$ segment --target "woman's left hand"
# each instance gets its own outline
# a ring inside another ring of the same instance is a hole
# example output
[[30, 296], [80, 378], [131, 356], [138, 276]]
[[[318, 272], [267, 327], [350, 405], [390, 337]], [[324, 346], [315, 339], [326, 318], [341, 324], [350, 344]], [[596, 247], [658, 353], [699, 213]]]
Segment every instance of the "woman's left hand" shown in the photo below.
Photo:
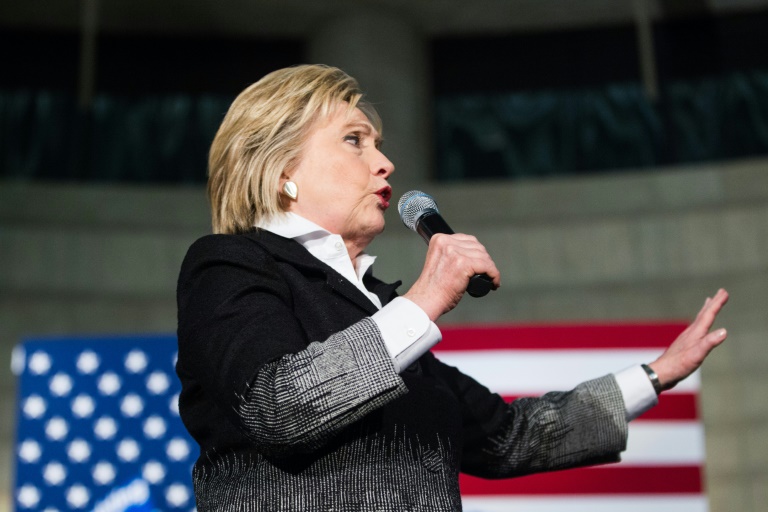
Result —
[[695, 319], [678, 337], [659, 358], [648, 365], [655, 371], [664, 390], [670, 389], [699, 368], [709, 353], [726, 339], [727, 333], [725, 329], [719, 329], [713, 332], [709, 332], [719, 312], [728, 300], [728, 294], [724, 289], [720, 289], [713, 298], [707, 298], [702, 308]]

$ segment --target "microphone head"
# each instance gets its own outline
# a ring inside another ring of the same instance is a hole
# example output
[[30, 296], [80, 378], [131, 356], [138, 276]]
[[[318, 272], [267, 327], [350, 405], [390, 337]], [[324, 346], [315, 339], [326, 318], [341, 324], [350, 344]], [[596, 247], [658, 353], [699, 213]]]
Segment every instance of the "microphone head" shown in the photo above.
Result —
[[416, 226], [419, 219], [426, 213], [439, 213], [435, 200], [429, 195], [423, 192], [416, 190], [412, 190], [403, 194], [398, 203], [398, 211], [402, 221], [410, 229], [416, 231]]

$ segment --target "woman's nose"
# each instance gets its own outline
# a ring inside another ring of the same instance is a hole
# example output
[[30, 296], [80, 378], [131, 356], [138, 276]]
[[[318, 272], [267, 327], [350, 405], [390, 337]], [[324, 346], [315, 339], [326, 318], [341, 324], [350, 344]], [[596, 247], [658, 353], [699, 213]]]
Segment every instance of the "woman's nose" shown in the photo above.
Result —
[[378, 175], [387, 178], [394, 172], [395, 168], [394, 164], [384, 155], [381, 151], [377, 150], [377, 155], [373, 162], [372, 171], [375, 175]]

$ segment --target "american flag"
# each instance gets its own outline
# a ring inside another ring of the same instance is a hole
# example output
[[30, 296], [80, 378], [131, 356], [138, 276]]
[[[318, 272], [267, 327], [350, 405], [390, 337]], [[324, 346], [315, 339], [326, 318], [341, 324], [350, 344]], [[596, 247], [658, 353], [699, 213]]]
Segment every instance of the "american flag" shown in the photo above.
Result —
[[[697, 372], [672, 390], [662, 394], [658, 405], [630, 423], [628, 449], [622, 455], [622, 463], [555, 472], [504, 480], [485, 480], [461, 475], [461, 486], [465, 512], [500, 512], [514, 511], [537, 512], [646, 512], [705, 512], [708, 507], [702, 484], [704, 457], [704, 434], [697, 407], [700, 378]], [[569, 390], [582, 381], [618, 371], [640, 363], [653, 361], [686, 326], [680, 323], [640, 324], [466, 327], [441, 328], [444, 339], [434, 350], [439, 359], [459, 368], [508, 400], [523, 396], [536, 396], [552, 390]]]
[[[179, 384], [175, 376], [176, 342], [175, 336], [33, 339], [18, 347], [13, 361], [19, 380], [15, 496], [16, 509], [52, 512], [68, 510], [121, 511], [195, 510], [190, 473], [198, 451], [178, 417]], [[707, 504], [702, 485], [704, 433], [697, 413], [698, 373], [663, 395], [659, 405], [630, 424], [629, 446], [620, 464], [542, 474], [514, 479], [490, 481], [461, 475], [462, 492], [465, 512], [563, 512], [647, 512], [706, 512]], [[444, 338], [435, 351], [440, 360], [458, 367], [509, 400], [574, 387], [578, 382], [654, 359], [685, 325], [677, 324], [442, 327]]]
[[69, 338], [54, 340], [31, 340], [19, 346], [14, 355], [14, 369], [19, 375], [19, 396], [17, 414], [15, 504], [18, 511], [35, 510], [50, 512], [69, 510], [112, 511], [195, 510], [191, 481], [191, 470], [199, 449], [186, 432], [178, 414], [179, 382], [175, 375], [176, 337], [164, 335], [149, 337]]

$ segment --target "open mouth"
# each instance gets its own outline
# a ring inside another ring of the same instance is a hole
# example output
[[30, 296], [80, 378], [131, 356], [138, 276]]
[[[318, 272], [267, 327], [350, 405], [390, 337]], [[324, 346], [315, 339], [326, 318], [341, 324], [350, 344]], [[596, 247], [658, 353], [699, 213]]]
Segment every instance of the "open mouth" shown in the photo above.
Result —
[[392, 191], [391, 187], [387, 186], [377, 191], [376, 194], [380, 196], [381, 200], [381, 205], [385, 208], [389, 208], [389, 202], [392, 195]]

